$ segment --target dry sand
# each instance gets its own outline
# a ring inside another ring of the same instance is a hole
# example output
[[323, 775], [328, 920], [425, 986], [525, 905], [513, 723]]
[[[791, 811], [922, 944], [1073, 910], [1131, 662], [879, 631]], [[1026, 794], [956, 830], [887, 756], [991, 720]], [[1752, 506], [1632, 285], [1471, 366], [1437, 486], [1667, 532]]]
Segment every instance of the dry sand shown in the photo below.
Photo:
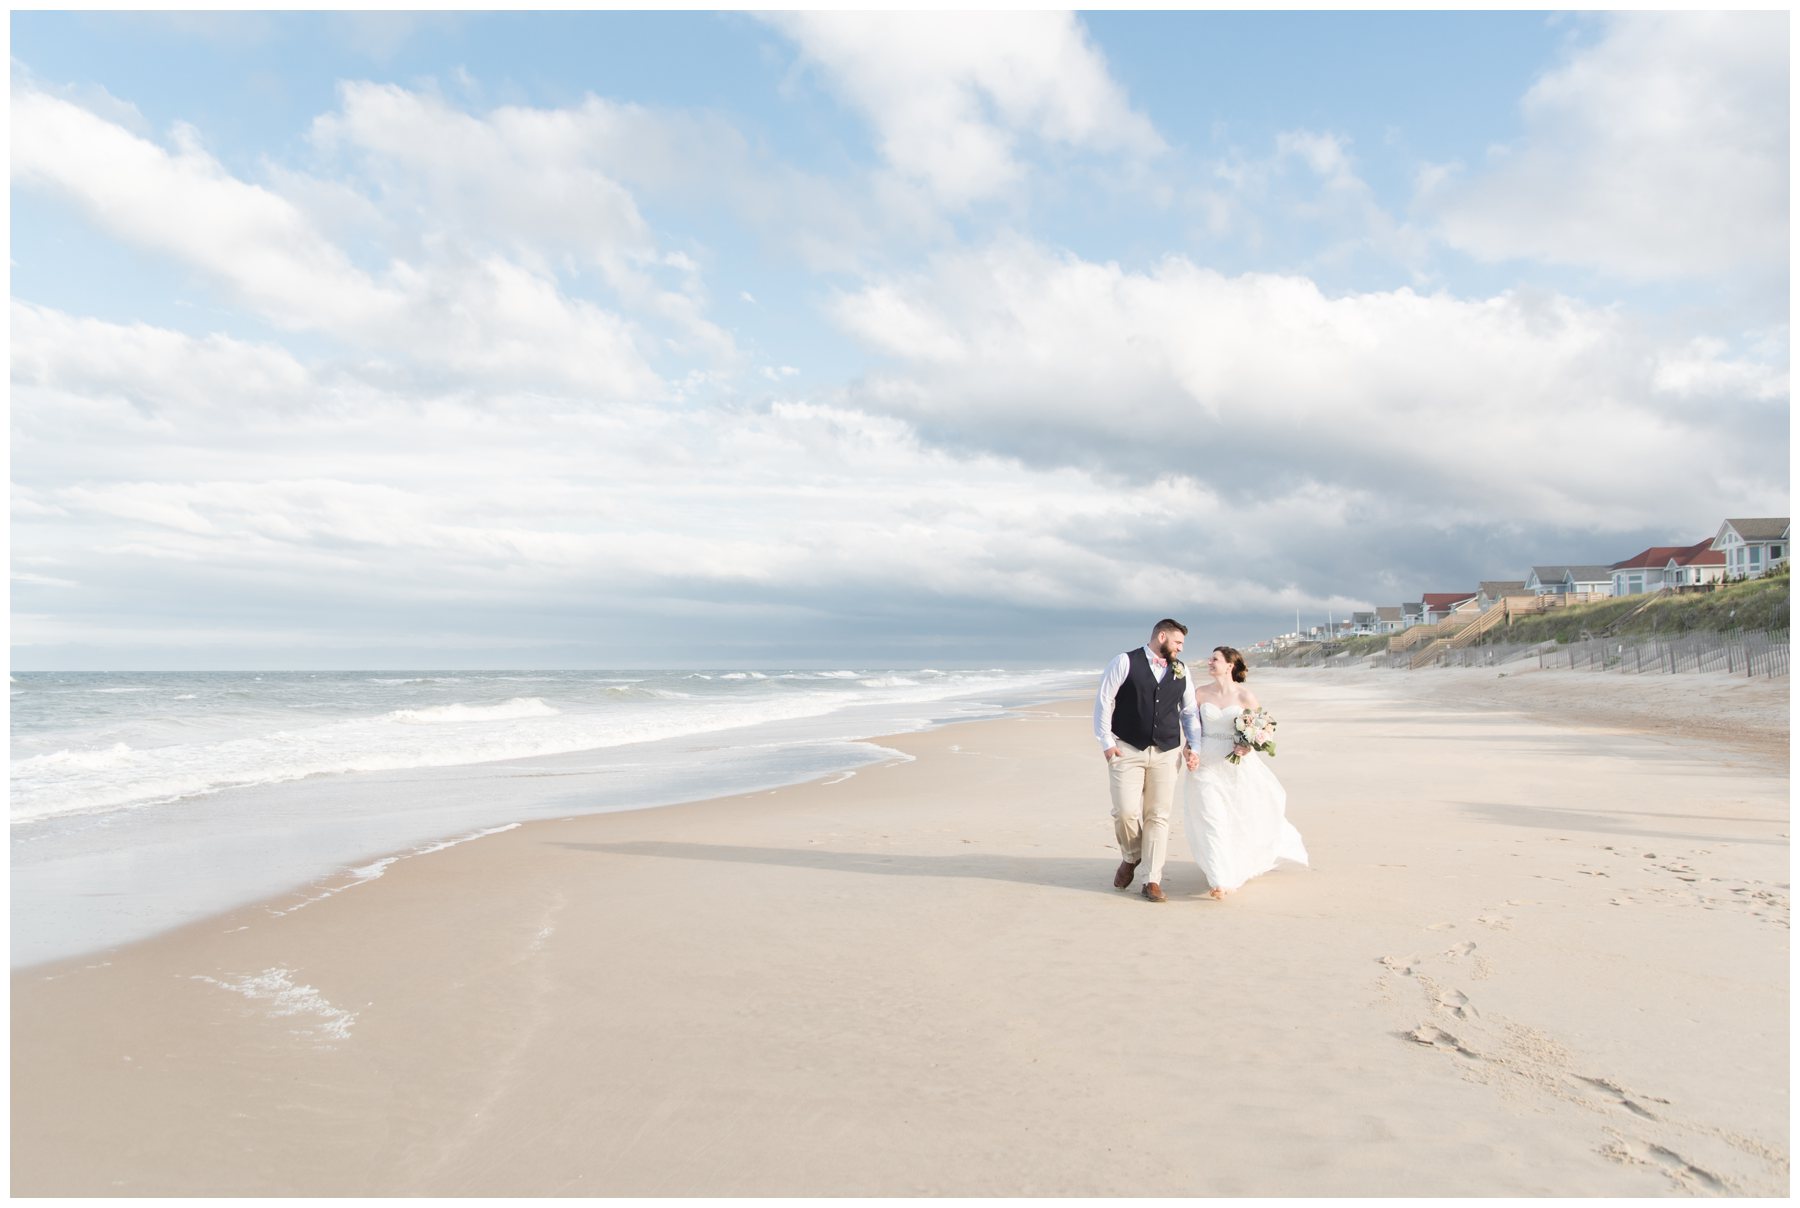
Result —
[[1786, 682], [1492, 672], [1270, 673], [1257, 686], [1283, 722], [1279, 772], [1316, 868], [1262, 877], [1222, 904], [1206, 901], [1177, 826], [1163, 906], [1115, 890], [1104, 772], [1081, 700], [886, 741], [914, 757], [847, 778], [695, 805], [539, 823], [396, 864], [378, 881], [266, 903], [97, 957], [19, 972], [12, 981], [14, 1194], [1183, 1195], [1786, 1195], [1788, 1178], [1788, 795]]

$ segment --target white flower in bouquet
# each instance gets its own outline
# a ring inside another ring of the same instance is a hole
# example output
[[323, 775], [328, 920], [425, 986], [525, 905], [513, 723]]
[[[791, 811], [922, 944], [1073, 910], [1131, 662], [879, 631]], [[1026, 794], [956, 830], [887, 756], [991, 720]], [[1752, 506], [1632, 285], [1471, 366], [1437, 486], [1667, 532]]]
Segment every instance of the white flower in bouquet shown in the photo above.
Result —
[[[1276, 748], [1275, 737], [1277, 722], [1267, 709], [1259, 708], [1241, 712], [1234, 722], [1236, 745], [1273, 756]], [[1241, 756], [1234, 750], [1228, 758], [1233, 764], [1241, 762]]]

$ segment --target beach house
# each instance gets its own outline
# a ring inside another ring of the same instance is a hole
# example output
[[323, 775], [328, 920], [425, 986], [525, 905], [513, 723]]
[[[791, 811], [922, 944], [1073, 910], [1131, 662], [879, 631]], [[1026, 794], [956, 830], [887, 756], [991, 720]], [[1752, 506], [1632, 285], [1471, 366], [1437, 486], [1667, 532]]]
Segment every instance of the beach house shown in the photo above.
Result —
[[1571, 600], [1577, 600], [1611, 596], [1613, 592], [1612, 567], [1605, 565], [1568, 566], [1564, 573], [1561, 595]]
[[1476, 596], [1476, 608], [1484, 612], [1504, 597], [1528, 594], [1526, 581], [1481, 581]]
[[1726, 519], [1710, 544], [1725, 555], [1725, 578], [1732, 579], [1758, 577], [1788, 560], [1789, 540], [1789, 517], [1769, 518]]
[[1666, 585], [1681, 589], [1690, 589], [1721, 581], [1726, 577], [1727, 561], [1724, 551], [1714, 548], [1714, 538], [1699, 541], [1683, 553], [1671, 558], [1664, 569], [1663, 581]]
[[1693, 551], [1693, 546], [1672, 546], [1668, 547], [1652, 547], [1611, 566], [1612, 595], [1622, 596], [1656, 591], [1676, 585], [1670, 576], [1670, 567]]
[[1384, 634], [1397, 633], [1406, 628], [1407, 624], [1403, 614], [1403, 605], [1378, 606], [1376, 610], [1377, 618], [1377, 631]]
[[1535, 595], [1549, 595], [1560, 594], [1565, 590], [1563, 581], [1568, 566], [1533, 566], [1525, 584], [1525, 590]]
[[1473, 609], [1476, 594], [1471, 592], [1453, 592], [1449, 593], [1424, 593], [1421, 602], [1423, 607], [1422, 624], [1435, 624], [1457, 611], [1468, 611]]
[[1402, 629], [1423, 623], [1424, 606], [1421, 600], [1413, 602], [1405, 602], [1400, 605], [1402, 620]]

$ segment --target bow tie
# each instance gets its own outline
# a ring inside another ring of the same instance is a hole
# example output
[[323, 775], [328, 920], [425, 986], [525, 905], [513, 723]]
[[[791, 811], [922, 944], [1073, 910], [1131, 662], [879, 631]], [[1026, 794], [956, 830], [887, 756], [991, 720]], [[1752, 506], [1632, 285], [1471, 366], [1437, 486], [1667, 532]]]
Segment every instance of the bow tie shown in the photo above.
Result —
[[1153, 666], [1160, 668], [1166, 668], [1168, 664], [1166, 659], [1151, 655], [1150, 660]]

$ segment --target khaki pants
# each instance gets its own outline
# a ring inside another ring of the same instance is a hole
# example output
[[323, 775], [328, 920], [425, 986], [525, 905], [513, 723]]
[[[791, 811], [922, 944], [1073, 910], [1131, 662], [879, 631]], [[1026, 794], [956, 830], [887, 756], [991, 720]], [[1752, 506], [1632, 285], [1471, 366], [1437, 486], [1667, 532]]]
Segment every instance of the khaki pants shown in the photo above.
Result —
[[1108, 763], [1115, 833], [1123, 860], [1141, 863], [1144, 883], [1161, 884], [1168, 845], [1169, 826], [1181, 765], [1181, 750], [1138, 749], [1120, 740], [1117, 745], [1121, 754]]

